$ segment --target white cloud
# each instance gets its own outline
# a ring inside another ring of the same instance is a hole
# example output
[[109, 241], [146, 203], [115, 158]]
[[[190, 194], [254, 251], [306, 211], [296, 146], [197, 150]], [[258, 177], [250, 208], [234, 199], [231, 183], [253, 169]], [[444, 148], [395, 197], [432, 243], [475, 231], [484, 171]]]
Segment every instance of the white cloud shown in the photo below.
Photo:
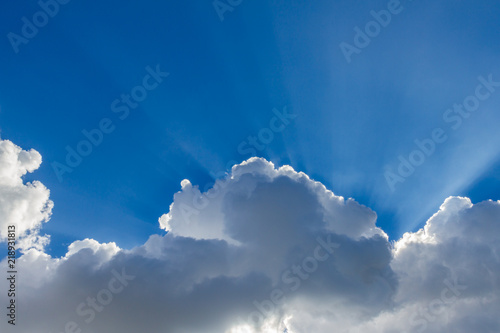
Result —
[[[73, 322], [83, 332], [121, 331], [125, 332], [226, 333], [282, 332], [286, 327], [289, 333], [316, 332], [362, 332], [499, 332], [500, 249], [499, 230], [500, 202], [488, 201], [473, 205], [468, 198], [449, 197], [421, 231], [407, 234], [392, 247], [383, 231], [375, 225], [377, 214], [353, 200], [337, 196], [317, 182], [287, 166], [278, 168], [264, 159], [253, 158], [234, 167], [225, 179], [217, 180], [213, 189], [197, 200], [203, 194], [187, 180], [183, 180], [168, 213], [160, 218], [160, 226], [170, 232], [165, 236], [153, 236], [142, 246], [129, 250], [121, 250], [114, 243], [102, 244], [88, 238], [71, 244], [65, 257], [56, 260], [36, 249], [28, 250], [19, 262], [19, 269], [26, 278], [19, 280], [20, 304], [17, 332], [63, 332], [66, 324]], [[94, 315], [79, 315], [77, 309], [90, 311], [89, 298], [97, 301]], [[114, 294], [110, 292], [122, 279], [123, 290]], [[0, 279], [0, 290], [5, 290], [6, 282]], [[8, 329], [5, 322], [0, 322], [0, 330]]]
[[15, 225], [17, 236], [20, 240], [19, 247], [26, 249], [33, 247], [40, 249], [48, 242], [47, 236], [39, 236], [38, 231], [43, 223], [49, 220], [53, 206], [53, 202], [49, 198], [50, 191], [44, 185], [38, 181], [34, 181], [30, 183], [24, 183], [22, 177], [28, 172], [32, 172], [40, 166], [42, 158], [40, 154], [34, 150], [26, 151], [7, 140], [0, 140], [0, 241], [5, 241], [7, 237], [7, 226]]
[[84, 249], [88, 249], [91, 250], [94, 256], [99, 257], [102, 262], [107, 262], [115, 255], [121, 250], [114, 242], [101, 244], [95, 240], [87, 238], [81, 241], [75, 241], [68, 247], [68, 251], [65, 257], [67, 258], [75, 254]]
[[450, 197], [444, 202], [439, 211], [428, 220], [424, 228], [415, 233], [407, 233], [395, 245], [395, 256], [391, 266], [399, 278], [399, 286], [395, 301], [396, 306], [393, 311], [381, 315], [374, 319], [374, 323], [364, 325], [363, 329], [372, 332], [491, 332], [500, 332], [500, 320], [497, 315], [500, 311], [500, 228], [500, 201], [486, 201], [473, 205], [468, 198]]
[[[182, 190], [174, 195], [174, 201], [170, 208], [169, 213], [162, 216], [159, 221], [161, 227], [177, 236], [191, 237], [197, 239], [220, 239], [237, 244], [239, 240], [232, 230], [235, 219], [227, 218], [227, 214], [234, 213], [234, 209], [226, 210], [228, 205], [237, 205], [239, 201], [258, 195], [268, 196], [267, 202], [270, 209], [267, 213], [280, 212], [285, 212], [295, 204], [306, 206], [308, 199], [311, 204], [317, 205], [317, 216], [307, 216], [313, 212], [304, 210], [301, 216], [282, 218], [273, 217], [273, 223], [292, 223], [291, 220], [302, 219], [296, 224], [305, 224], [309, 218], [309, 223], [315, 223], [326, 230], [358, 239], [363, 236], [370, 237], [374, 235], [380, 235], [387, 238], [386, 234], [380, 229], [375, 226], [376, 215], [373, 211], [351, 199], [346, 200], [342, 197], [336, 196], [322, 184], [312, 180], [304, 172], [297, 173], [291, 167], [286, 166], [276, 169], [272, 163], [260, 158], [250, 158], [249, 160], [233, 167], [230, 174], [224, 179], [219, 179], [209, 191], [202, 193], [197, 186], [193, 186], [188, 180], [182, 180]], [[299, 187], [304, 197], [294, 196], [288, 198], [286, 189], [294, 190], [294, 186]], [[267, 205], [264, 201], [258, 205]], [[272, 206], [280, 203], [280, 207]]]

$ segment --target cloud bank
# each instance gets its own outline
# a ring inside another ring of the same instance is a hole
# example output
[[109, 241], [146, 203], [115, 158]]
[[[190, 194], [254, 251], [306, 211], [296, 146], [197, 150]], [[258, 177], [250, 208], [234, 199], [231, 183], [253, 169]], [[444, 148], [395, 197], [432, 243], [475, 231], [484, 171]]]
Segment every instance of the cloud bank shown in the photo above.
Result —
[[[65, 257], [53, 258], [42, 251], [44, 247], [26, 247], [17, 265], [20, 272], [18, 322], [14, 329], [2, 319], [0, 327], [1, 332], [123, 332], [216, 333], [290, 332], [496, 332], [500, 331], [499, 311], [500, 253], [500, 201], [486, 201], [473, 205], [468, 198], [449, 197], [419, 232], [405, 234], [398, 242], [391, 243], [384, 231], [377, 227], [375, 212], [353, 200], [336, 195], [321, 184], [287, 166], [276, 168], [272, 163], [260, 158], [252, 158], [232, 168], [225, 178], [216, 181], [211, 190], [204, 193], [184, 179], [167, 213], [159, 219], [160, 226], [169, 232], [164, 236], [154, 235], [142, 246], [128, 250], [121, 249], [114, 243], [102, 244], [90, 238], [71, 244]], [[41, 157], [36, 151], [25, 152], [7, 140], [0, 143], [2, 232], [9, 223], [16, 223], [27, 232], [39, 230], [41, 224], [49, 218], [52, 204], [48, 198], [48, 191], [41, 183], [23, 184], [22, 175], [33, 171], [40, 165]], [[7, 281], [0, 279], [0, 290], [7, 290]]]

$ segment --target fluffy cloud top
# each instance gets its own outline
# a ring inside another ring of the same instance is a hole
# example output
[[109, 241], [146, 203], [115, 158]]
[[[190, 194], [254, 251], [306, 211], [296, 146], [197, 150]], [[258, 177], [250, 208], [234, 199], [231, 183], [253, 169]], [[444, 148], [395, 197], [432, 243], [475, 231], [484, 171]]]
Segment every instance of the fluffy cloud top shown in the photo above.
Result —
[[[318, 228], [356, 239], [378, 235], [388, 238], [380, 228], [375, 226], [376, 215], [373, 211], [351, 199], [346, 200], [340, 196], [336, 196], [322, 184], [312, 180], [302, 172], [297, 173], [289, 165], [276, 169], [272, 163], [260, 158], [250, 158], [249, 160], [233, 167], [230, 174], [224, 179], [217, 180], [211, 189], [202, 194], [197, 186], [193, 187], [187, 179], [182, 182], [182, 191], [175, 194], [169, 213], [162, 216], [159, 221], [162, 228], [178, 236], [190, 237], [196, 239], [221, 239], [233, 244], [242, 240], [244, 229], [254, 229], [258, 234], [262, 228], [259, 224], [273, 224], [275, 230], [279, 230], [282, 239], [287, 234], [282, 228], [298, 232], [302, 238], [305, 228]], [[256, 220], [254, 215], [263, 215], [264, 220]], [[236, 206], [247, 211], [242, 213]], [[228, 217], [227, 214], [238, 215]], [[292, 230], [288, 227], [295, 225]], [[278, 236], [275, 234], [268, 237]]]
[[[406, 234], [393, 245], [382, 230], [376, 226], [376, 213], [355, 201], [337, 196], [319, 183], [287, 166], [278, 168], [264, 159], [253, 158], [234, 167], [224, 179], [217, 180], [210, 191], [203, 193], [187, 180], [183, 180], [168, 213], [160, 217], [160, 226], [170, 232], [165, 236], [153, 236], [142, 246], [129, 250], [119, 249], [114, 243], [104, 244], [88, 239], [73, 243], [64, 258], [52, 258], [38, 249], [28, 250], [19, 261], [19, 269], [26, 278], [19, 280], [19, 320], [13, 332], [104, 332], [108, 331], [189, 333], [322, 332], [498, 332], [500, 304], [498, 298], [500, 277], [500, 202], [488, 201], [473, 205], [468, 198], [449, 197], [421, 231]], [[3, 320], [0, 324], [1, 332], [11, 332]], [[6, 281], [0, 279], [0, 290], [7, 288]]]
[[17, 235], [20, 239], [20, 247], [26, 249], [33, 247], [41, 249], [47, 242], [49, 238], [39, 236], [38, 231], [43, 223], [49, 220], [53, 206], [53, 202], [49, 198], [50, 191], [44, 185], [38, 181], [24, 184], [22, 177], [28, 172], [32, 172], [40, 166], [42, 159], [41, 155], [35, 150], [26, 151], [7, 140], [0, 140], [0, 241], [5, 241], [7, 237], [7, 226], [12, 225], [16, 226]]

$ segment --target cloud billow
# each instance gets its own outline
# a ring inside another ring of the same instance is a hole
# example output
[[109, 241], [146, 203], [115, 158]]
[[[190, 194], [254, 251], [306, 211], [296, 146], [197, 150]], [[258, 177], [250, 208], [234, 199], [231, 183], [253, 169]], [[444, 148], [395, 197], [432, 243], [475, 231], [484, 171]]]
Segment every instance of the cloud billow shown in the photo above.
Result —
[[[262, 158], [252, 158], [232, 168], [225, 178], [216, 181], [211, 191], [202, 193], [186, 179], [175, 196], [168, 213], [160, 218], [160, 226], [169, 232], [164, 236], [152, 235], [144, 245], [129, 250], [121, 249], [113, 243], [102, 244], [90, 239], [74, 242], [64, 258], [52, 258], [40, 248], [28, 248], [19, 261], [19, 270], [25, 276], [34, 278], [20, 280], [19, 319], [15, 332], [91, 332], [120, 331], [124, 332], [221, 333], [283, 332], [286, 327], [289, 333], [312, 332], [405, 332], [498, 332], [500, 253], [499, 231], [500, 202], [488, 201], [473, 205], [468, 198], [449, 197], [421, 231], [406, 234], [392, 245], [385, 232], [376, 226], [376, 213], [354, 200], [335, 195], [324, 186], [288, 166], [278, 168]], [[21, 163], [8, 177], [18, 177], [24, 167]], [[5, 322], [0, 322], [2, 332], [10, 330]], [[1, 281], [0, 288], [5, 291], [6, 281]]]

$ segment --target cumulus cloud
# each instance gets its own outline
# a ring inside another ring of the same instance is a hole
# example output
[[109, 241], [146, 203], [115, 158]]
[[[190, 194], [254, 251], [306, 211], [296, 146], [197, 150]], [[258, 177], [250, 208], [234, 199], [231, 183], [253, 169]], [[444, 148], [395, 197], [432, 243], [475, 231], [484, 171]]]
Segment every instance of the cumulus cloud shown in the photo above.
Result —
[[[304, 173], [294, 171], [289, 165], [276, 169], [272, 163], [260, 158], [253, 158], [233, 167], [230, 174], [224, 179], [217, 180], [211, 189], [204, 193], [186, 179], [182, 181], [182, 191], [176, 193], [169, 212], [160, 218], [160, 226], [175, 235], [200, 239], [221, 239], [236, 244], [242, 236], [243, 228], [251, 228], [258, 233], [260, 227], [256, 223], [273, 223], [275, 230], [281, 230], [279, 224], [297, 225], [289, 231], [303, 232], [302, 228], [320, 228], [356, 239], [378, 235], [387, 238], [386, 234], [375, 225], [376, 215], [372, 210], [359, 204], [352, 199], [346, 199], [335, 195], [322, 184], [312, 180]], [[241, 221], [241, 219], [252, 220], [251, 215], [266, 209], [265, 220]], [[238, 212], [234, 205], [241, 205], [247, 212]], [[237, 214], [237, 216], [227, 218], [227, 214]], [[282, 237], [287, 233], [280, 233]]]
[[38, 181], [24, 183], [22, 178], [26, 173], [35, 171], [40, 166], [42, 159], [41, 155], [35, 150], [25, 151], [10, 141], [6, 140], [0, 140], [0, 242], [7, 240], [7, 226], [15, 225], [17, 234], [19, 238], [19, 247], [23, 249], [36, 248], [41, 249], [48, 243], [48, 236], [40, 236], [38, 232], [42, 224], [49, 220], [53, 206], [53, 202], [49, 198], [50, 191], [44, 185]]
[[[189, 181], [184, 179], [167, 213], [159, 219], [160, 226], [169, 232], [164, 236], [153, 235], [144, 245], [128, 250], [119, 249], [114, 243], [102, 244], [90, 239], [74, 242], [63, 258], [53, 258], [37, 249], [28, 250], [19, 260], [19, 269], [26, 278], [19, 280], [19, 319], [15, 332], [100, 332], [104, 331], [193, 333], [316, 332], [412, 332], [498, 332], [500, 320], [496, 319], [500, 308], [498, 299], [500, 268], [499, 230], [500, 202], [488, 201], [473, 205], [468, 198], [449, 197], [421, 231], [406, 234], [395, 244], [390, 243], [386, 234], [376, 226], [376, 213], [354, 200], [335, 195], [324, 186], [288, 166], [277, 168], [265, 159], [253, 158], [234, 167], [224, 179], [217, 180], [208, 192], [203, 192]], [[1, 331], [9, 329], [5, 322], [0, 322]], [[0, 290], [6, 289], [6, 282], [0, 279]]]

